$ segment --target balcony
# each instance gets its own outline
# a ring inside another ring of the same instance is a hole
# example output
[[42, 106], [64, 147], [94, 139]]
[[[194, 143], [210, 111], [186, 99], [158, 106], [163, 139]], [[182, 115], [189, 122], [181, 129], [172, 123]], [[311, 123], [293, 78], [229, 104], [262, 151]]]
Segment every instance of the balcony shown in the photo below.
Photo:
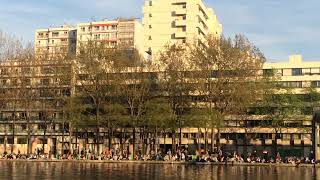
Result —
[[186, 26], [186, 20], [176, 20], [175, 22], [175, 26]]
[[38, 34], [37, 39], [45, 39], [49, 38], [49, 35], [39, 35]]
[[186, 0], [172, 0], [172, 2], [171, 0], [172, 4], [175, 4], [180, 3], [178, 4], [182, 3], [186, 3]]
[[175, 38], [179, 39], [180, 38], [186, 38], [186, 32], [176, 32], [175, 34]]
[[176, 9], [174, 13], [174, 15], [185, 15], [187, 13], [186, 9]]

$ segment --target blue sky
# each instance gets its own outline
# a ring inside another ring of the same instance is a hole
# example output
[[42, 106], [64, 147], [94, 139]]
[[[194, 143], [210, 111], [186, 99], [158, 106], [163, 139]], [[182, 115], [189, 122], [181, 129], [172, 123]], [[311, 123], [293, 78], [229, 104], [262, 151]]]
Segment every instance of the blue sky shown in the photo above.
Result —
[[[320, 60], [320, 14], [318, 9], [320, 6], [320, 0], [215, 0], [204, 0], [208, 6], [213, 7], [223, 25], [224, 34], [228, 36], [240, 33], [245, 35], [264, 52], [265, 56], [271, 61], [287, 60], [289, 54], [302, 54], [306, 60]], [[0, 0], [0, 30], [11, 33], [26, 40], [33, 40], [34, 32], [35, 28], [42, 28], [61, 25], [65, 23], [73, 24], [94, 19], [98, 20], [104, 18], [112, 19], [118, 17], [142, 17], [142, 7], [144, 0]]]

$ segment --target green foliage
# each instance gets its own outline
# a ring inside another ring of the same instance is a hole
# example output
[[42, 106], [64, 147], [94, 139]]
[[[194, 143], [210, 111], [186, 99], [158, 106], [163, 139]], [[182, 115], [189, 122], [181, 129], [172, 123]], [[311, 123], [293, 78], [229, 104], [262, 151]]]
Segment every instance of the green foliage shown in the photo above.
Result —
[[145, 113], [144, 117], [145, 119], [145, 124], [149, 127], [154, 128], [165, 129], [175, 127], [175, 123], [176, 124], [173, 111], [170, 105], [166, 99], [162, 98], [157, 98], [149, 100], [146, 104]]
[[[287, 121], [291, 119], [295, 119], [302, 114], [301, 109], [302, 109], [304, 105], [302, 101], [296, 95], [292, 93], [288, 90], [286, 93], [280, 94], [272, 94], [268, 96], [263, 100], [265, 100], [263, 106], [270, 107], [272, 108], [272, 111], [268, 111], [264, 112], [272, 122], [272, 124], [275, 128], [279, 128], [285, 126], [286, 122]], [[264, 110], [270, 110], [268, 108]]]
[[102, 115], [103, 119], [102, 124], [104, 124], [108, 126], [109, 127], [125, 127], [129, 125], [130, 125], [130, 118], [128, 112], [128, 111], [124, 105], [116, 103], [114, 104], [109, 103], [111, 104], [105, 104], [103, 107], [103, 111]]

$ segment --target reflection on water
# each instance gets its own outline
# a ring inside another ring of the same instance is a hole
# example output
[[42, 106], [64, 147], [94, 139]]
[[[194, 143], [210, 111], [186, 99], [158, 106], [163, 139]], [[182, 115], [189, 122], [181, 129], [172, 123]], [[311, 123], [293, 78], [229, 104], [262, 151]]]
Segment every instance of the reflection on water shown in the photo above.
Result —
[[270, 167], [264, 166], [260, 167], [234, 166], [195, 165], [163, 164], [136, 164], [114, 163], [110, 164], [102, 163], [91, 163], [57, 162], [53, 163], [47, 162], [16, 162], [0, 161], [0, 179], [13, 180], [72, 180], [93, 179], [98, 180], [102, 179], [123, 180], [145, 180], [149, 179], [160, 180], [177, 180], [181, 179], [200, 180], [272, 180], [289, 180], [320, 179], [319, 177], [315, 177], [315, 174], [320, 174], [320, 169], [315, 172], [313, 168], [297, 167]]

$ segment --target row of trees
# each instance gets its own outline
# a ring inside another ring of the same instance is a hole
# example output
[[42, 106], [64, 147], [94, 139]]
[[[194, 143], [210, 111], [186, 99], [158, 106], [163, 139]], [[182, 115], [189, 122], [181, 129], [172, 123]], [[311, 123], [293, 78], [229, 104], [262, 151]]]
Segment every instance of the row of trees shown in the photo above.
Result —
[[[89, 143], [88, 134], [94, 134], [95, 152], [101, 152], [100, 145], [107, 137], [108, 147], [112, 147], [114, 138], [118, 139], [121, 150], [128, 143], [133, 145], [133, 149], [137, 149], [137, 144], [141, 145], [145, 154], [148, 149], [158, 150], [160, 144], [158, 136], [163, 135], [165, 142], [167, 133], [171, 135], [173, 151], [182, 144], [182, 130], [189, 127], [198, 128], [196, 143], [200, 146], [200, 136], [204, 133], [204, 149], [220, 148], [220, 130], [224, 125], [224, 121], [232, 116], [241, 121], [249, 114], [267, 115], [266, 119], [272, 122], [265, 125], [275, 128], [275, 133], [281, 133], [281, 129], [286, 126], [285, 122], [297, 116], [305, 106], [304, 101], [288, 89], [279, 86], [277, 74], [271, 73], [263, 74], [261, 70], [265, 59], [262, 53], [243, 36], [239, 35], [232, 38], [220, 38], [208, 37], [205, 43], [196, 43], [188, 45], [168, 45], [162, 53], [155, 57], [153, 62], [147, 62], [142, 59], [135, 49], [126, 47], [107, 48], [104, 43], [91, 41], [79, 47], [77, 56], [64, 53], [39, 57], [32, 57], [31, 53], [21, 53], [24, 60], [40, 63], [50, 57], [50, 61], [62, 65], [72, 65], [60, 71], [56, 77], [62, 81], [68, 81], [70, 94], [53, 93], [53, 101], [48, 102], [44, 97], [41, 108], [43, 113], [41, 121], [45, 122], [43, 135], [46, 139], [46, 130], [49, 125], [54, 129], [55, 124], [60, 124], [63, 129], [62, 144], [64, 144], [66, 131], [69, 135], [69, 141], [78, 143], [78, 133], [86, 133], [86, 143]], [[26, 88], [19, 88], [21, 101], [11, 98], [16, 105], [23, 103], [27, 114], [32, 111], [32, 99], [38, 99], [36, 94], [30, 89], [30, 85], [25, 84]], [[309, 107], [315, 105], [318, 100], [318, 93], [312, 89], [307, 92]], [[28, 146], [30, 146], [32, 131], [31, 123], [27, 115]], [[59, 111], [62, 115], [54, 121], [48, 121], [55, 111]], [[245, 142], [249, 133], [246, 127]], [[69, 148], [72, 152], [75, 147], [72, 144]], [[278, 136], [275, 136], [275, 149]], [[21, 79], [28, 79], [27, 75]]]
[[[106, 49], [103, 43], [90, 42], [80, 48], [79, 53], [75, 59], [76, 72], [80, 72], [76, 81], [76, 91], [70, 101], [81, 101], [76, 109], [83, 118], [72, 118], [72, 127], [77, 129], [79, 123], [90, 120], [90, 125], [95, 126], [95, 142], [100, 143], [100, 127], [108, 128], [109, 144], [115, 131], [120, 132], [130, 129], [131, 134], [131, 142], [135, 150], [137, 132], [140, 132], [140, 143], [153, 140], [155, 150], [159, 145], [158, 137], [160, 133], [165, 134], [169, 132], [172, 136], [172, 146], [173, 150], [182, 144], [182, 128], [189, 127], [196, 127], [204, 130], [205, 138], [205, 149], [209, 149], [208, 144], [208, 135], [211, 130], [211, 150], [215, 144], [219, 146], [220, 132], [214, 133], [216, 128], [221, 127], [226, 116], [231, 115], [244, 115], [248, 107], [257, 99], [262, 97], [262, 87], [259, 83], [261, 76], [260, 71], [265, 60], [262, 53], [244, 37], [239, 35], [232, 39], [208, 37], [206, 44], [199, 43], [187, 46], [181, 45], [170, 45], [156, 58], [155, 63], [143, 61], [135, 50], [126, 48]], [[78, 117], [71, 111], [71, 117]], [[96, 151], [100, 152], [98, 144]]]

